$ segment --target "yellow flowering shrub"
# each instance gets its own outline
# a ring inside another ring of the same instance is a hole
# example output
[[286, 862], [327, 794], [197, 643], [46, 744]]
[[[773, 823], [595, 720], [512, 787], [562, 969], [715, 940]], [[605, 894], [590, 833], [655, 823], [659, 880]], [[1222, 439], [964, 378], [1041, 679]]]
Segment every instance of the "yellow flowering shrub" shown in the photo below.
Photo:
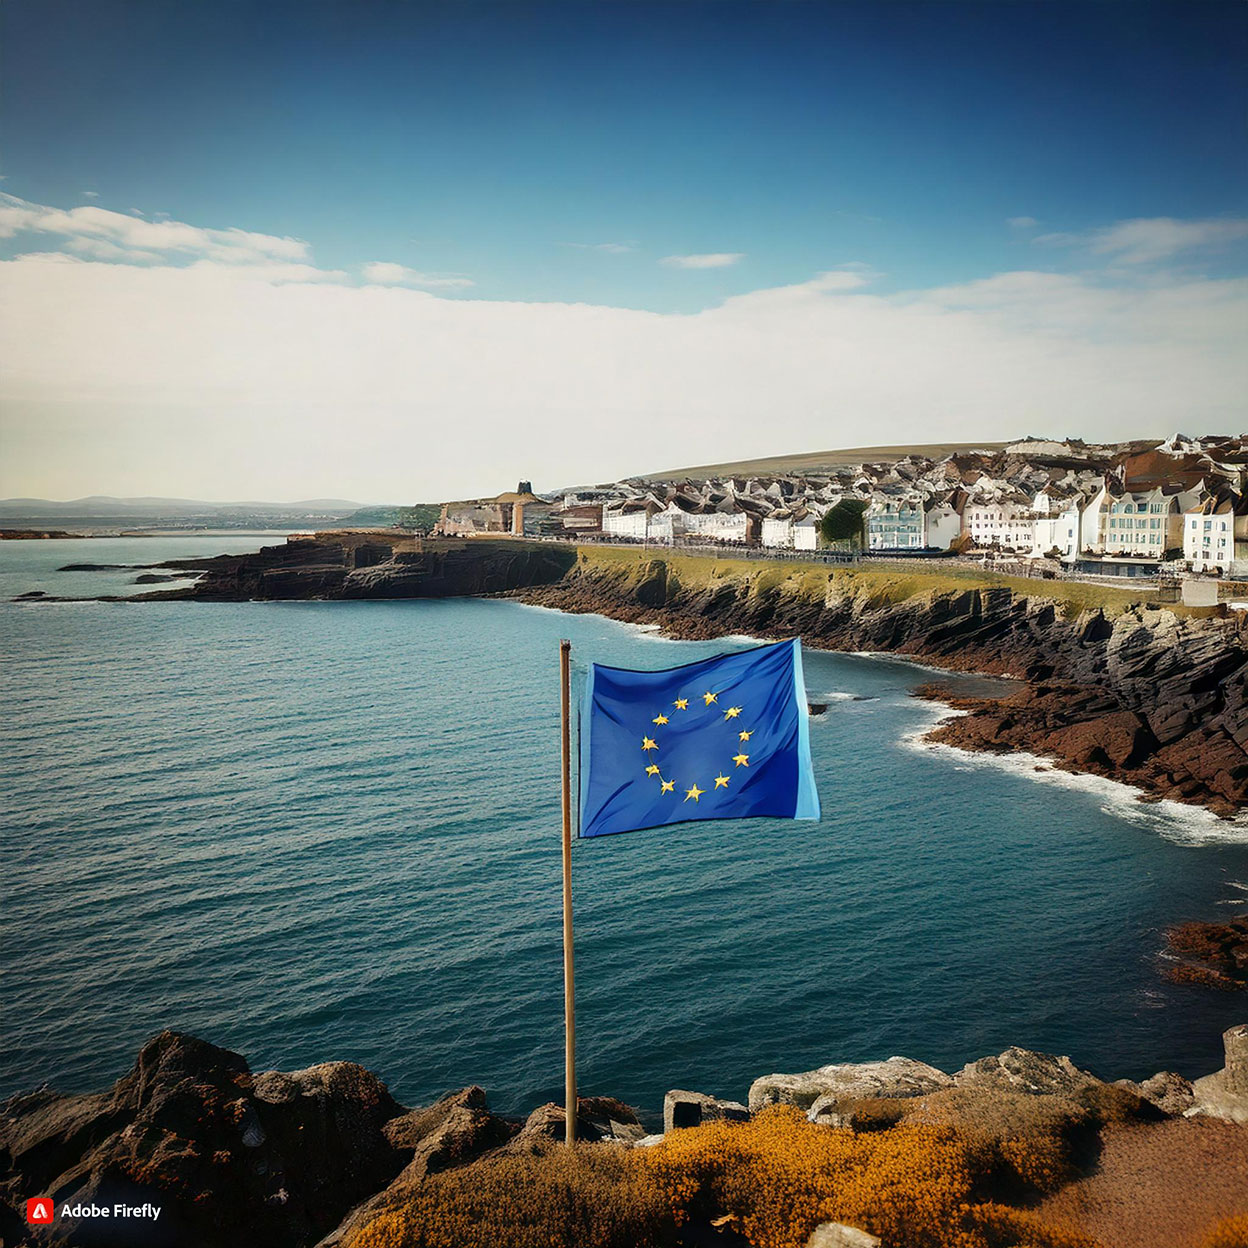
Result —
[[373, 1219], [350, 1242], [349, 1248], [640, 1248], [674, 1242], [675, 1216], [664, 1192], [655, 1185], [633, 1151], [609, 1146], [582, 1144], [572, 1150], [553, 1142], [522, 1152], [492, 1154], [471, 1165], [431, 1175], [397, 1206]]
[[1200, 1248], [1248, 1248], [1248, 1214], [1239, 1214], [1224, 1219], [1217, 1223], [1201, 1243]]
[[748, 1124], [712, 1123], [695, 1130], [673, 1132], [643, 1158], [679, 1216], [726, 1212], [756, 1248], [802, 1248], [816, 1224], [836, 1220], [867, 1229], [895, 1248], [990, 1248], [1017, 1244], [1035, 1248], [1084, 1248], [1092, 1242], [1048, 1232], [1033, 1220], [1013, 1231], [1002, 1213], [981, 1213], [973, 1195], [981, 1173], [975, 1150], [950, 1126], [907, 1125], [863, 1133], [811, 1124], [795, 1107], [776, 1105], [762, 1111]]
[[906, 1103], [905, 1123], [951, 1127], [971, 1153], [974, 1168], [994, 1195], [1010, 1192], [1021, 1195], [1051, 1192], [1075, 1177], [1077, 1153], [1094, 1135], [1098, 1120], [1092, 1111], [1063, 1097], [996, 1090], [987, 1096], [982, 1090], [951, 1088]]
[[981, 1143], [947, 1124], [910, 1123], [864, 1132], [810, 1123], [799, 1109], [777, 1104], [744, 1123], [717, 1122], [671, 1133], [659, 1144], [642, 1150], [583, 1144], [572, 1150], [553, 1143], [527, 1152], [499, 1152], [471, 1165], [436, 1174], [370, 1223], [350, 1242], [349, 1248], [656, 1248], [679, 1243], [679, 1227], [725, 1217], [757, 1248], [803, 1248], [815, 1226], [824, 1221], [847, 1222], [880, 1236], [886, 1248], [1098, 1248], [1093, 1240], [1041, 1223], [1035, 1216], [983, 1199], [992, 1164]]

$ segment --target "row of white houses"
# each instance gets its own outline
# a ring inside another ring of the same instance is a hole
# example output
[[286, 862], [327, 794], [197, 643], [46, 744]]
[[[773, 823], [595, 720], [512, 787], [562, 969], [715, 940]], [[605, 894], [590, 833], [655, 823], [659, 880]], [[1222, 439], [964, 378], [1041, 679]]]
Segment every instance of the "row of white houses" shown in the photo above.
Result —
[[[948, 549], [957, 540], [967, 538], [972, 549], [1000, 551], [1026, 557], [1056, 556], [1069, 562], [1086, 555], [1161, 560], [1181, 556], [1195, 571], [1248, 569], [1248, 495], [1208, 494], [1202, 484], [1187, 490], [1151, 490], [1115, 493], [1104, 482], [1094, 491], [1062, 498], [1047, 490], [1028, 498], [1009, 488], [940, 498], [876, 496], [864, 513], [865, 549], [877, 553]], [[769, 511], [748, 499], [728, 498], [716, 505], [691, 506], [688, 500], [662, 502], [652, 498], [611, 500], [602, 509], [602, 531], [606, 536], [665, 544], [682, 541], [740, 544], [755, 543], [774, 549], [816, 550], [821, 518], [836, 501], [807, 499]]]
[[947, 501], [878, 499], [866, 510], [866, 547], [874, 552], [946, 548], [958, 537], [970, 537], [972, 547], [1038, 557], [1053, 554], [1069, 562], [1082, 555], [1161, 559], [1181, 556], [1196, 572], [1248, 565], [1248, 495], [1206, 495], [1203, 486], [1168, 493], [1162, 489], [1114, 494], [1104, 485], [1090, 497], [1078, 494], [1062, 501], [1040, 491], [1032, 500], [970, 497], [959, 515]]

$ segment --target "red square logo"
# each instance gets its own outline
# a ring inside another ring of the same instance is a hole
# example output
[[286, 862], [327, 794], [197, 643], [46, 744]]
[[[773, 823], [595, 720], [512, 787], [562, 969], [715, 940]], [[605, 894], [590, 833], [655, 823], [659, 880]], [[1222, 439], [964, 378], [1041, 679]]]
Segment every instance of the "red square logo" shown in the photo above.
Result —
[[26, 1212], [27, 1222], [32, 1225], [44, 1225], [51, 1224], [53, 1220], [53, 1202], [51, 1198], [46, 1197], [28, 1198]]

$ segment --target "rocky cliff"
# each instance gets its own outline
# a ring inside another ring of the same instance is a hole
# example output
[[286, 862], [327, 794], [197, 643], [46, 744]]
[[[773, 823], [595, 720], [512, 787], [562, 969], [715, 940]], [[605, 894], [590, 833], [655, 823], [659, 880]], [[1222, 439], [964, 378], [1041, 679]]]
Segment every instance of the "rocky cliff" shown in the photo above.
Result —
[[455, 597], [498, 593], [559, 580], [575, 563], [574, 549], [557, 544], [482, 540], [426, 542], [384, 531], [374, 532], [326, 532], [307, 540], [294, 540], [249, 554], [170, 560], [154, 567], [200, 575], [194, 586], [142, 595], [148, 598], [185, 598], [218, 601], [309, 599], [386, 599]]
[[1202, 804], [1227, 817], [1248, 805], [1248, 624], [1237, 618], [1198, 618], [1193, 612], [1139, 605], [1131, 591], [935, 571], [905, 571], [648, 557], [626, 551], [582, 552], [574, 568], [557, 582], [521, 591], [525, 600], [571, 612], [595, 612], [631, 622], [659, 624], [671, 636], [701, 638], [743, 633], [766, 638], [801, 636], [807, 645], [850, 651], [880, 651], [908, 655], [950, 669], [1014, 676], [1025, 682], [1013, 696], [1002, 699], [956, 699], [934, 684], [925, 691], [968, 712], [938, 727], [931, 738], [978, 751], [1035, 751], [1072, 770], [1092, 772], [1137, 785], [1153, 796]]

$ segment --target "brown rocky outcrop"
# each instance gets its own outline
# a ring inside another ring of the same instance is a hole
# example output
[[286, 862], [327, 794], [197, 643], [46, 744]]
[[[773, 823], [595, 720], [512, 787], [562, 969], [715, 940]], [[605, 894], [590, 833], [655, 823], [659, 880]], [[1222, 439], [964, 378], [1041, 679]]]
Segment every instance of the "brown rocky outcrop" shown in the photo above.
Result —
[[193, 586], [142, 595], [146, 598], [185, 598], [214, 601], [314, 599], [377, 599], [434, 598], [502, 593], [559, 580], [575, 562], [574, 549], [551, 543], [480, 539], [427, 542], [400, 534], [332, 532], [261, 549], [253, 554], [170, 560], [156, 567], [201, 575]]
[[1200, 804], [1228, 818], [1248, 806], [1248, 620], [1186, 617], [1169, 610], [1135, 605], [1113, 616], [1100, 608], [1073, 614], [1037, 584], [1034, 597], [1001, 585], [891, 591], [856, 571], [820, 572], [781, 570], [762, 563], [756, 573], [710, 571], [686, 586], [688, 561], [582, 559], [558, 582], [522, 591], [524, 600], [573, 612], [592, 611], [634, 623], [659, 624], [672, 637], [706, 638], [744, 633], [772, 639], [800, 635], [807, 645], [850, 651], [878, 651], [913, 656], [950, 669], [1014, 676], [1027, 683], [1007, 699], [955, 697], [936, 683], [922, 692], [967, 712], [938, 726], [928, 739], [972, 750], [1040, 753], [1066, 769], [1103, 775], [1143, 788], [1150, 796]]
[[104, 1094], [66, 1097], [46, 1089], [8, 1100], [0, 1111], [0, 1197], [9, 1208], [5, 1242], [23, 1243], [28, 1229], [19, 1214], [28, 1195], [54, 1196], [57, 1205], [152, 1202], [162, 1208], [157, 1222], [136, 1229], [134, 1223], [59, 1218], [34, 1243], [75, 1245], [129, 1245], [137, 1242], [224, 1248], [240, 1243], [239, 1227], [247, 1226], [251, 1242], [294, 1247], [312, 1243], [356, 1201], [389, 1182], [404, 1164], [406, 1154], [388, 1141], [383, 1126], [402, 1112], [380, 1079], [353, 1063], [333, 1062], [296, 1072], [252, 1074], [243, 1057], [187, 1035], [165, 1031], [143, 1046], [133, 1069]]
[[[609, 1097], [577, 1098], [577, 1139], [590, 1142], [614, 1141], [624, 1143], [635, 1143], [647, 1134], [635, 1110], [619, 1100]], [[534, 1109], [511, 1144], [512, 1148], [526, 1148], [552, 1140], [563, 1141], [566, 1136], [566, 1114], [563, 1106], [551, 1102]]]
[[1248, 988], [1248, 911], [1222, 922], [1188, 922], [1171, 928], [1165, 933], [1171, 959], [1162, 972], [1166, 978], [1178, 983], [1196, 983], [1226, 991], [1241, 991]]

